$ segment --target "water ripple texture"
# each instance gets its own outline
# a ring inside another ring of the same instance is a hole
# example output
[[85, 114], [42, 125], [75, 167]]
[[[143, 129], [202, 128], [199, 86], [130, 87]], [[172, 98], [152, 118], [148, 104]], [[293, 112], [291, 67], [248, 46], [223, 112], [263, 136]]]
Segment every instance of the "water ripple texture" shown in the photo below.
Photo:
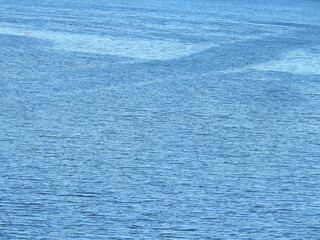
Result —
[[52, 0], [0, 1], [0, 239], [52, 240], [157, 239], [213, 239], [320, 239], [320, 233], [320, 51], [320, 2], [308, 0], [236, 0], [163, 0], [126, 1]]

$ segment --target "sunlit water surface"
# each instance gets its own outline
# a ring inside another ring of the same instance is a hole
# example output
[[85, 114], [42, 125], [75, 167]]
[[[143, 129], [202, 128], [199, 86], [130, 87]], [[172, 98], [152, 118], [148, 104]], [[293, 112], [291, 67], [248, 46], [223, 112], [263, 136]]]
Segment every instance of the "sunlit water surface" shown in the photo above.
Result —
[[0, 0], [0, 189], [0, 239], [189, 239], [320, 239], [320, 2], [315, 0], [270, 1], [208, 0], [124, 1], [108, 0], [10, 1]]

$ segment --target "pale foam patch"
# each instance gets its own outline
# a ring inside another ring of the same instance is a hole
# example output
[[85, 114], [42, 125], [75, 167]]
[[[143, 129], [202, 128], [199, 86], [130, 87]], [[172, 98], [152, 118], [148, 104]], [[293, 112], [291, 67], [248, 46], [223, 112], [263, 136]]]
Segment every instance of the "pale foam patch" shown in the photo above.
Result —
[[5, 34], [30, 37], [52, 41], [55, 49], [68, 51], [90, 53], [104, 54], [117, 56], [130, 57], [148, 60], [167, 60], [179, 58], [200, 52], [214, 46], [213, 44], [207, 45], [195, 44], [169, 40], [163, 40], [139, 38], [128, 38], [108, 36], [102, 36], [86, 34], [78, 34], [57, 32], [49, 31], [29, 30], [25, 28], [17, 28], [4, 26], [0, 26], [0, 33]]
[[290, 52], [284, 55], [282, 59], [274, 61], [271, 61], [257, 65], [249, 67], [249, 69], [259, 70], [264, 71], [272, 71], [287, 72], [295, 74], [320, 74], [320, 49], [312, 51], [302, 50], [298, 50]]

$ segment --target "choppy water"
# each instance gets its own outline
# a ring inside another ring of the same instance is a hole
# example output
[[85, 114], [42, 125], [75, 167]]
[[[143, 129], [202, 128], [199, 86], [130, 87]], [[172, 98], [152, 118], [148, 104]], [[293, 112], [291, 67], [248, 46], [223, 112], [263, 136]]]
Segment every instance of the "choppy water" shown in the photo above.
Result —
[[296, 0], [289, 1], [173, 0], [118, 1], [114, 0], [2, 1], [0, 5], [0, 224], [0, 239], [278, 239], [320, 239], [320, 25], [320, 1]]

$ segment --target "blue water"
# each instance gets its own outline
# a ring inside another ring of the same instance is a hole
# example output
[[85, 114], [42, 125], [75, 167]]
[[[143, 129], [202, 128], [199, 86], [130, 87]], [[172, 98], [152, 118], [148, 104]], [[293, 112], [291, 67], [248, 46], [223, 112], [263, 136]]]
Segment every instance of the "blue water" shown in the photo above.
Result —
[[127, 1], [107, 0], [10, 0], [0, 0], [0, 239], [58, 240], [63, 239], [299, 239], [320, 239], [320, 2], [315, 0], [256, 0], [198, 0], [138, 0]]

